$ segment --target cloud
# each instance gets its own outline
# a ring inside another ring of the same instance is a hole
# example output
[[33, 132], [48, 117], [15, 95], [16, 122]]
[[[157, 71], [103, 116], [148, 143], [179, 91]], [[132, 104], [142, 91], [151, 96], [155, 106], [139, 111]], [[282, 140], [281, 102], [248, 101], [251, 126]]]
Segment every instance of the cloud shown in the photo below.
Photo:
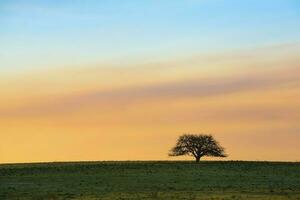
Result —
[[26, 105], [17, 109], [0, 111], [0, 115], [4, 116], [15, 115], [32, 115], [55, 114], [74, 112], [83, 108], [90, 107], [96, 107], [102, 109], [112, 108], [113, 109], [129, 106], [134, 106], [140, 103], [150, 102], [153, 100], [163, 100], [189, 98], [197, 98], [199, 99], [209, 97], [219, 97], [231, 94], [265, 89], [277, 87], [289, 84], [300, 85], [300, 67], [286, 67], [288, 68], [273, 70], [267, 70], [262, 73], [248, 73], [237, 76], [233, 76], [220, 78], [199, 79], [189, 79], [182, 81], [175, 81], [167, 83], [129, 86], [124, 88], [105, 90], [95, 90], [83, 93], [68, 95], [56, 98], [55, 100], [38, 102], [33, 105]]

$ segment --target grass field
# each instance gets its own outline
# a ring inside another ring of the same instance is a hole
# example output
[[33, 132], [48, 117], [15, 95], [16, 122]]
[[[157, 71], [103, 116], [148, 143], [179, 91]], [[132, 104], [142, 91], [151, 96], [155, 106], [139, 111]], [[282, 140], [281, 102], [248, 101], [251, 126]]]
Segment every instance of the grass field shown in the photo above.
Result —
[[144, 162], [94, 162], [60, 163], [18, 164], [0, 165], [0, 200], [30, 199], [34, 200], [43, 199], [157, 199], [264, 199], [272, 200], [281, 199], [300, 199], [300, 163], [258, 162], [249, 162], [227, 161], [222, 162], [208, 161], [203, 161], [198, 164], [193, 162], [166, 162], [168, 161], [154, 162], [150, 161]]

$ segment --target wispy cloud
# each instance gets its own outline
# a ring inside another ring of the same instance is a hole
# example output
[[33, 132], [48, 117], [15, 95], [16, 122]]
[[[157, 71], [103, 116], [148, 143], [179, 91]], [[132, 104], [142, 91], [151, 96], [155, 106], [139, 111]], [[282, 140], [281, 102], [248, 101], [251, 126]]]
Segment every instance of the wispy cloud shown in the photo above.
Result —
[[202, 98], [211, 97], [220, 97], [231, 94], [245, 92], [243, 93], [259, 90], [265, 90], [275, 88], [284, 85], [295, 85], [299, 86], [300, 82], [300, 67], [287, 67], [283, 69], [271, 70], [265, 70], [261, 73], [243, 74], [243, 75], [219, 78], [203, 79], [189, 79], [182, 81], [177, 81], [160, 84], [138, 85], [117, 89], [105, 90], [94, 90], [87, 92], [62, 96], [52, 100], [44, 102], [38, 102], [33, 105], [25, 105], [17, 109], [7, 110], [0, 111], [0, 115], [30, 115], [57, 114], [69, 112], [74, 112], [83, 108], [90, 108], [94, 106], [100, 109], [104, 109], [109, 107], [114, 108], [120, 108], [128, 106], [134, 106], [140, 103], [150, 102], [153, 100], [179, 99], [186, 98], [197, 98], [200, 102]]

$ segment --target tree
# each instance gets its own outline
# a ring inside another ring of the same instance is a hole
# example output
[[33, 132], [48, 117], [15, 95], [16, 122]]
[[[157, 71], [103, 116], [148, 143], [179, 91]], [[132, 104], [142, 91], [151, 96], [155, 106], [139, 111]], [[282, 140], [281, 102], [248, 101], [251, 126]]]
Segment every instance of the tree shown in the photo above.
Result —
[[178, 138], [176, 145], [170, 151], [169, 156], [178, 156], [187, 155], [194, 156], [196, 160], [198, 163], [203, 156], [216, 157], [226, 157], [225, 150], [222, 146], [220, 146], [218, 142], [214, 139], [212, 135], [198, 134], [199, 135], [193, 134], [184, 134]]

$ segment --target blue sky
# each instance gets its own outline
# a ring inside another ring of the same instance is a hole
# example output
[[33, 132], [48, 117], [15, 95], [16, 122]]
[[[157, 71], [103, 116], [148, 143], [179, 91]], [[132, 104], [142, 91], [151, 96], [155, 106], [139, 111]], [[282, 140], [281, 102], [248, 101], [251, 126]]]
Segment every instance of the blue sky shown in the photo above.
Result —
[[65, 1], [14, 1], [2, 0], [0, 4], [0, 44], [1, 68], [17, 69], [40, 68], [52, 66], [93, 63], [128, 59], [146, 59], [177, 56], [187, 56], [204, 52], [213, 52], [244, 48], [252, 48], [276, 44], [299, 42], [300, 28], [300, 3], [296, 0], [251, 0], [246, 1], [230, 0], [214, 0], [160, 1], [156, 0], [140, 1]]
[[300, 78], [300, 1], [293, 0], [125, 0], [116, 1], [112, 0], [48, 0], [31, 1], [0, 0], [0, 162], [27, 162], [81, 160], [164, 160], [168, 159], [167, 153], [180, 134], [188, 132], [195, 133], [210, 133], [223, 143], [230, 156], [228, 160], [299, 160]]

